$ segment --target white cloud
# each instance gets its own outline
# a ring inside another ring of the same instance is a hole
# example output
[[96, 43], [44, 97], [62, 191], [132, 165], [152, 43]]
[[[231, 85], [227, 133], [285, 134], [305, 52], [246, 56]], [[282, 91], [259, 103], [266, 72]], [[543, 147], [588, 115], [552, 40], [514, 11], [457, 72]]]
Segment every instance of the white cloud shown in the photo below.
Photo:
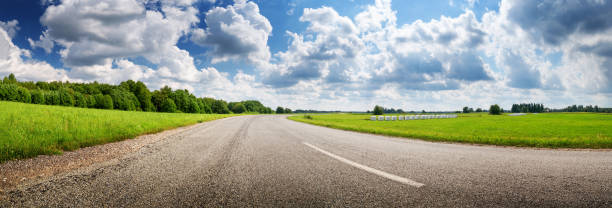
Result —
[[29, 59], [29, 51], [20, 48], [13, 44], [12, 40], [8, 33], [2, 28], [0, 28], [0, 76], [6, 76], [11, 73], [15, 74], [15, 76], [22, 80], [38, 81], [41, 80], [47, 81], [54, 80], [68, 80], [65, 70], [56, 69], [47, 63]]
[[[113, 83], [128, 79], [141, 80], [154, 89], [167, 85], [173, 88], [185, 88], [199, 96], [210, 96], [230, 100], [257, 99], [267, 105], [330, 110], [365, 110], [377, 104], [407, 110], [454, 110], [466, 105], [485, 108], [494, 103], [507, 107], [516, 102], [540, 102], [557, 107], [575, 103], [612, 104], [608, 98], [612, 89], [612, 38], [609, 3], [588, 1], [581, 7], [568, 8], [553, 1], [501, 1], [499, 11], [490, 11], [479, 18], [470, 9], [479, 1], [453, 2], [467, 6], [461, 15], [398, 25], [396, 13], [392, 9], [390, 0], [377, 0], [353, 17], [344, 16], [331, 7], [305, 8], [299, 20], [308, 27], [305, 31], [285, 31], [290, 40], [288, 49], [271, 54], [267, 42], [273, 26], [260, 12], [257, 3], [240, 0], [226, 7], [215, 7], [205, 13], [206, 28], [196, 28], [198, 10], [193, 6], [194, 0], [151, 1], [127, 0], [93, 1], [64, 0], [50, 5], [40, 21], [48, 28], [37, 40], [29, 40], [31, 48], [41, 47], [48, 53], [57, 45], [65, 65], [72, 69], [67, 71], [27, 58], [29, 51], [14, 47], [5, 27], [4, 46], [0, 40], [0, 75], [13, 72], [20, 77], [31, 80], [64, 79], [88, 81], [96, 80]], [[213, 67], [196, 68], [193, 56], [176, 46], [181, 37], [188, 37], [190, 41], [207, 48], [211, 62], [244, 61], [256, 69], [240, 70], [232, 76]], [[576, 18], [566, 22], [567, 11], [576, 11]], [[151, 63], [146, 66], [137, 64], [137, 56]], [[560, 54], [560, 62], [551, 62], [549, 56]], [[17, 21], [9, 27], [17, 32]], [[588, 7], [599, 3], [599, 10]]]
[[[60, 4], [49, 6], [41, 18], [42, 24], [48, 28], [38, 41], [32, 41], [32, 45], [39, 46], [49, 38], [54, 40], [63, 48], [60, 52], [64, 64], [73, 68], [104, 68], [109, 69], [113, 61], [126, 58], [143, 57], [163, 70], [170, 71], [174, 79], [186, 81], [198, 81], [193, 75], [198, 71], [193, 64], [193, 59], [186, 51], [179, 49], [175, 46], [179, 38], [188, 32], [191, 26], [199, 21], [196, 15], [198, 10], [191, 6], [192, 1], [183, 0], [179, 1], [160, 1], [160, 11], [146, 10], [144, 4], [136, 0], [120, 0], [102, 1], [88, 0], [84, 1], [66, 0]], [[84, 73], [92, 76], [82, 78], [92, 80], [103, 78], [95, 73]]]
[[16, 20], [12, 20], [10, 21], [5, 21], [7, 22], [0, 21], [0, 28], [7, 32], [8, 36], [12, 39], [20, 28], [18, 25], [20, 23]]
[[270, 53], [267, 45], [268, 37], [271, 33], [272, 27], [267, 18], [260, 14], [257, 4], [243, 0], [237, 0], [234, 4], [226, 7], [216, 7], [206, 12], [206, 16], [205, 21], [207, 25], [207, 29], [195, 29], [192, 34], [191, 39], [194, 43], [203, 46], [208, 46], [212, 48], [209, 54], [212, 58], [212, 63], [238, 59], [261, 65], [267, 63], [270, 58]]
[[32, 49], [39, 48], [37, 47], [44, 49], [47, 54], [51, 53], [54, 46], [54, 41], [49, 38], [48, 37], [47, 32], [43, 32], [43, 36], [42, 34], [39, 38], [39, 40], [35, 41], [29, 38], [28, 39], [29, 44]]

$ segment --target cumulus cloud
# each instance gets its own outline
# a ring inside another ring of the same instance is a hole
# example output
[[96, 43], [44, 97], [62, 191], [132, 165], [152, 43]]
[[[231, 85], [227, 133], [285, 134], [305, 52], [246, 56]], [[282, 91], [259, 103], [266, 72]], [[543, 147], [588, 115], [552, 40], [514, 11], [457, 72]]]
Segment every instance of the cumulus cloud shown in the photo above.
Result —
[[433, 91], [458, 89], [463, 85], [479, 81], [488, 81], [493, 79], [476, 51], [484, 41], [486, 34], [472, 12], [468, 12], [456, 18], [443, 17], [439, 20], [427, 22], [420, 21], [397, 27], [395, 13], [391, 8], [391, 2], [387, 0], [378, 0], [356, 16], [355, 20], [338, 14], [333, 8], [323, 7], [316, 9], [305, 9], [300, 20], [309, 24], [305, 34], [288, 33], [292, 40], [288, 50], [275, 54], [279, 59], [275, 69], [264, 72], [264, 83], [277, 87], [291, 87], [303, 82], [322, 81], [323, 87], [333, 91], [345, 90], [352, 91], [373, 90], [382, 88], [385, 83], [406, 90], [429, 90]]
[[43, 36], [42, 34], [39, 38], [40, 39], [35, 41], [30, 38], [28, 38], [28, 41], [32, 49], [39, 48], [40, 48], [44, 49], [46, 53], [51, 53], [52, 50], [55, 44], [54, 43], [48, 36], [46, 32], [43, 32]]
[[557, 45], [564, 41], [572, 34], [591, 34], [601, 32], [608, 30], [612, 27], [612, 2], [608, 1], [593, 0], [581, 1], [558, 1], [552, 0], [540, 1], [520, 0], [522, 1], [503, 2], [508, 5], [508, 16], [511, 21], [516, 23], [524, 30], [529, 32], [534, 39], [542, 41], [549, 44]]
[[[285, 31], [289, 40], [288, 49], [271, 53], [267, 43], [273, 26], [260, 12], [257, 3], [239, 0], [226, 7], [214, 7], [204, 13], [205, 28], [197, 28], [199, 11], [193, 6], [194, 0], [115, 0], [105, 1], [83, 0], [66, 0], [50, 4], [40, 22], [47, 28], [37, 40], [28, 40], [33, 49], [40, 47], [48, 53], [58, 46], [63, 62], [71, 71], [56, 69], [45, 63], [27, 59], [29, 51], [15, 47], [11, 41], [10, 28], [17, 32], [17, 22], [0, 22], [7, 41], [0, 41], [0, 53], [0, 74], [13, 72], [28, 79], [64, 79], [90, 81], [95, 80], [113, 83], [127, 79], [142, 80], [153, 89], [167, 85], [174, 88], [185, 88], [199, 96], [211, 96], [230, 100], [259, 99], [267, 105], [334, 110], [363, 110], [376, 104], [414, 110], [455, 110], [457, 104], [484, 107], [495, 102], [507, 106], [515, 102], [567, 103], [588, 102], [610, 104], [609, 95], [612, 91], [612, 23], [610, 2], [594, 0], [558, 2], [554, 1], [501, 1], [499, 11], [489, 11], [480, 17], [470, 10], [477, 1], [467, 1], [465, 11], [457, 16], [414, 21], [406, 24], [398, 24], [396, 11], [392, 11], [391, 0], [377, 0], [353, 17], [345, 16], [330, 7], [304, 8], [298, 20], [307, 26], [305, 31]], [[185, 38], [205, 48], [211, 63], [230, 61], [244, 61], [256, 69], [240, 70], [232, 76], [211, 66], [196, 68], [189, 52], [177, 47], [177, 41]], [[151, 63], [143, 66], [132, 60], [139, 56]], [[552, 62], [550, 56], [559, 56]]]
[[[97, 68], [111, 65], [115, 60], [134, 57], [143, 57], [152, 63], [158, 65], [161, 71], [170, 71], [177, 80], [194, 81], [198, 79], [192, 76], [197, 70], [193, 64], [193, 59], [186, 51], [178, 49], [175, 45], [180, 37], [187, 33], [191, 26], [199, 21], [196, 15], [198, 10], [191, 6], [192, 1], [185, 0], [169, 1], [161, 1], [159, 10], [147, 10], [141, 1], [129, 0], [96, 1], [92, 0], [82, 1], [66, 0], [58, 4], [49, 6], [41, 18], [41, 23], [48, 28], [38, 41], [31, 41], [32, 46], [40, 46], [46, 49], [53, 47], [46, 39], [51, 39], [59, 44], [63, 48], [60, 52], [64, 64], [73, 68]], [[100, 78], [96, 76], [82, 78], [91, 80]]]
[[268, 37], [272, 31], [272, 27], [267, 18], [260, 14], [258, 5], [253, 2], [248, 2], [244, 0], [237, 0], [235, 4], [225, 7], [216, 7], [206, 12], [206, 16], [205, 21], [207, 25], [207, 29], [195, 29], [191, 36], [191, 40], [198, 45], [211, 47], [212, 51], [208, 54], [212, 57], [212, 63], [227, 61], [233, 59], [239, 59], [248, 61], [252, 63], [260, 64], [268, 62], [270, 58], [270, 53], [267, 45]]
[[18, 25], [20, 23], [16, 20], [12, 20], [8, 21], [5, 22], [1, 21], [0, 22], [0, 28], [4, 30], [6, 32], [10, 38], [13, 38], [17, 32], [20, 28]]
[[8, 33], [4, 28], [0, 28], [0, 76], [6, 76], [11, 73], [15, 74], [19, 79], [36, 81], [41, 80], [67, 80], [68, 78], [65, 70], [57, 69], [45, 62], [29, 59], [29, 51], [22, 49], [13, 44], [12, 40]]

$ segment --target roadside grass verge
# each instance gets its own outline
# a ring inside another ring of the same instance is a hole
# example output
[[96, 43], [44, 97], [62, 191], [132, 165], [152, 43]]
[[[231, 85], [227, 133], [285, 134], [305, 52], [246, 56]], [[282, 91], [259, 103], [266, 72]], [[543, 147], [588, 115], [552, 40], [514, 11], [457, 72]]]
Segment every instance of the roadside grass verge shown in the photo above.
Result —
[[522, 116], [490, 115], [483, 113], [473, 113], [469, 114], [458, 114], [459, 118], [398, 121], [370, 121], [370, 114], [350, 114], [310, 115], [309, 120], [303, 116], [293, 116], [288, 119], [311, 124], [333, 128], [347, 130], [392, 136], [413, 138], [431, 141], [438, 141], [526, 147], [555, 148], [590, 148], [595, 149], [612, 148], [612, 114], [602, 113], [550, 113], [530, 114]]
[[158, 132], [174, 128], [208, 121], [233, 116], [229, 114], [195, 114], [173, 113], [141, 112], [91, 109], [18, 103], [0, 101], [0, 163], [8, 160], [28, 158], [44, 154], [60, 154], [64, 151], [74, 150], [79, 148], [123, 140], [133, 138], [139, 135]]

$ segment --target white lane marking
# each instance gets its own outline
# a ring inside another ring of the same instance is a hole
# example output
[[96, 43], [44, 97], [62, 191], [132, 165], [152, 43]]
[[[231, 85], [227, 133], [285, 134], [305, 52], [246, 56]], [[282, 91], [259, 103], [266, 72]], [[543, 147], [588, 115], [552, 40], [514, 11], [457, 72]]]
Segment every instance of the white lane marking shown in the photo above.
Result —
[[397, 182], [416, 187], [418, 188], [423, 186], [426, 184], [421, 183], [399, 176], [392, 174], [379, 170], [363, 165], [357, 163], [339, 156], [332, 153], [326, 151], [306, 142], [302, 142], [303, 144], [312, 148], [324, 154], [347, 164], [358, 168], [377, 175]]

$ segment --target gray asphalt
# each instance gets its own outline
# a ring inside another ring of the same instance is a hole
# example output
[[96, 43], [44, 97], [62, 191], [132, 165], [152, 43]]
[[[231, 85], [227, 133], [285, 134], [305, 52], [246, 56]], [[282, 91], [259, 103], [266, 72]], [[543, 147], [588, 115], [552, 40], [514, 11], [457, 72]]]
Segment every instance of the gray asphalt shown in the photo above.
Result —
[[[115, 164], [84, 173], [65, 176], [21, 190], [9, 193], [9, 206], [93, 207], [250, 207], [485, 207], [612, 207], [612, 151], [543, 150], [437, 143], [335, 130], [291, 121], [282, 116], [269, 116], [257, 115], [234, 117], [210, 122], [182, 133], [177, 137], [147, 147]], [[394, 181], [349, 165], [307, 146], [304, 142], [359, 164], [425, 184], [419, 188]]]

